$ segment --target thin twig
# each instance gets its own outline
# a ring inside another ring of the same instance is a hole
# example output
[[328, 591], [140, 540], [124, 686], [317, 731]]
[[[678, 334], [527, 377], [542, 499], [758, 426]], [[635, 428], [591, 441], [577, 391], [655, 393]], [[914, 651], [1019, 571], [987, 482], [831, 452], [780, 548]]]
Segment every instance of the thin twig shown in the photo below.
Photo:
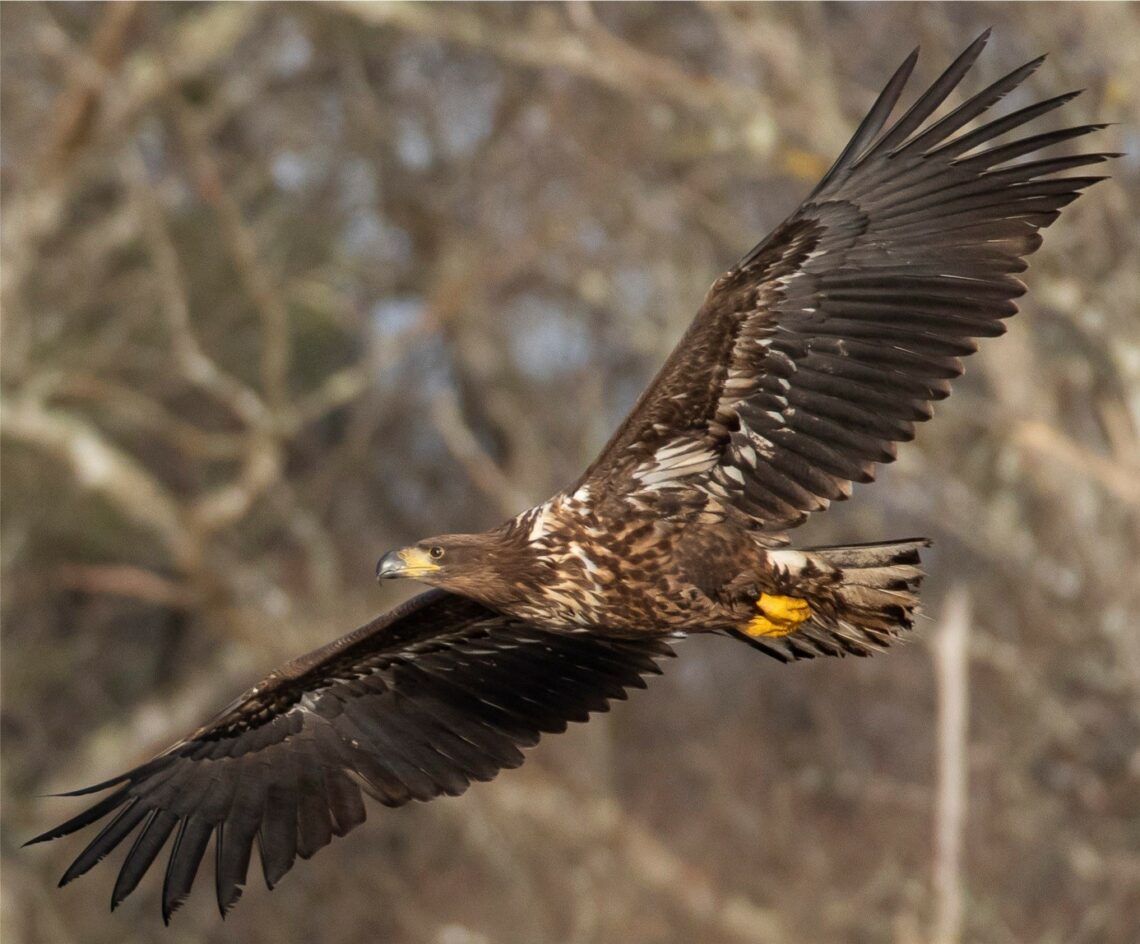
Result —
[[282, 411], [288, 407], [288, 376], [292, 353], [292, 339], [287, 308], [274, 280], [260, 261], [255, 236], [243, 218], [242, 210], [225, 185], [220, 168], [204, 136], [179, 95], [168, 95], [181, 139], [191, 159], [191, 168], [200, 194], [213, 208], [220, 224], [221, 232], [244, 290], [258, 313], [261, 325], [261, 384], [264, 397], [273, 410]]
[[482, 447], [474, 433], [465, 423], [454, 395], [449, 393], [441, 393], [434, 400], [431, 407], [431, 416], [434, 424], [452, 455], [460, 462], [475, 485], [496, 503], [503, 515], [512, 516], [533, 504], [525, 495], [518, 491]]
[[99, 8], [101, 15], [87, 50], [68, 56], [73, 65], [69, 81], [57, 98], [55, 106], [49, 113], [54, 116], [50, 124], [46, 154], [49, 173], [56, 171], [62, 164], [71, 159], [89, 134], [100, 106], [107, 72], [114, 70], [122, 59], [130, 36], [139, 19], [140, 5], [136, 0], [109, 4]]
[[54, 396], [92, 401], [97, 407], [138, 429], [168, 442], [188, 457], [219, 461], [239, 459], [245, 451], [245, 437], [239, 433], [204, 430], [171, 411], [159, 400], [136, 389], [98, 375], [70, 371], [60, 375], [48, 392]]
[[249, 427], [261, 428], [269, 425], [269, 410], [257, 392], [225, 370], [204, 351], [193, 330], [187, 290], [182, 266], [165, 218], [154, 194], [146, 179], [141, 157], [132, 151], [124, 163], [124, 172], [143, 222], [152, 259], [158, 271], [158, 287], [161, 294], [162, 308], [171, 337], [172, 353], [186, 380], [209, 394], [221, 404], [228, 408]]
[[272, 436], [254, 431], [248, 438], [245, 459], [236, 480], [217, 487], [196, 499], [190, 510], [189, 519], [193, 527], [203, 535], [218, 531], [244, 518], [258, 499], [281, 479], [282, 457], [280, 445]]
[[438, 10], [431, 4], [407, 3], [337, 3], [343, 12], [373, 26], [386, 26], [483, 50], [515, 65], [543, 69], [560, 68], [622, 94], [672, 102], [700, 112], [730, 116], [755, 117], [754, 92], [710, 77], [693, 75], [677, 67], [672, 61], [642, 51], [605, 31], [540, 33], [510, 28], [462, 8]]
[[606, 847], [620, 858], [622, 873], [637, 876], [640, 885], [662, 894], [691, 919], [715, 930], [717, 940], [754, 942], [772, 944], [789, 939], [777, 912], [757, 906], [740, 894], [725, 894], [704, 871], [665, 845], [618, 803], [605, 797], [581, 797], [530, 767], [525, 775], [506, 778], [485, 794], [502, 813], [513, 820], [525, 820], [539, 827], [562, 846], [587, 845], [592, 848]]
[[1020, 448], [1044, 457], [1052, 462], [1059, 462], [1093, 479], [1116, 498], [1136, 511], [1140, 511], [1140, 468], [1131, 468], [1109, 457], [1097, 454], [1054, 427], [1040, 420], [1022, 420], [1013, 424], [1012, 439]]
[[85, 421], [58, 409], [50, 409], [27, 397], [8, 397], [0, 401], [3, 435], [42, 450], [65, 465], [79, 485], [103, 496], [127, 519], [145, 528], [160, 539], [178, 567], [192, 568], [199, 557], [197, 544], [189, 534], [177, 500], [151, 473], [132, 457], [107, 440], [99, 430]]
[[200, 595], [190, 586], [139, 567], [128, 565], [94, 565], [64, 564], [55, 569], [49, 581], [55, 588], [84, 591], [88, 593], [123, 597], [177, 609], [189, 610], [201, 603]]

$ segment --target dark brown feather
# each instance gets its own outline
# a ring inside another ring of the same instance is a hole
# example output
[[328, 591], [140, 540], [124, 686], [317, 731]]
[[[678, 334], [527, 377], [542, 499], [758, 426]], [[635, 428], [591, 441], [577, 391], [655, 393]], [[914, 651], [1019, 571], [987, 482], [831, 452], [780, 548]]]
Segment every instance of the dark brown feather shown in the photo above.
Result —
[[113, 907], [134, 890], [171, 835], [175, 833], [163, 888], [163, 913], [167, 921], [189, 892], [210, 835], [215, 837], [215, 881], [218, 906], [223, 915], [238, 901], [246, 882], [253, 842], [258, 843], [266, 885], [275, 886], [299, 857], [304, 859], [365, 820], [358, 782], [386, 806], [463, 792], [471, 781], [485, 780], [523, 760], [519, 748], [534, 745], [542, 733], [555, 732], [624, 696], [626, 688], [643, 686], [642, 675], [659, 672], [655, 662], [672, 652], [663, 641], [554, 633], [496, 614], [471, 600], [432, 590], [335, 642], [282, 667], [198, 731], [148, 763], [78, 794], [117, 786], [116, 792], [32, 842], [68, 835], [111, 813], [117, 814], [86, 847], [63, 876], [62, 884], [79, 877], [138, 830], [114, 887]]
[[991, 143], [1070, 101], [1076, 93], [1055, 96], [960, 132], [1026, 79], [1044, 61], [1041, 57], [1007, 74], [934, 122], [929, 119], [967, 74], [986, 42], [988, 31], [972, 43], [893, 126], [887, 122], [915, 62], [913, 53], [896, 72], [832, 168], [798, 211], [716, 282], [687, 333], [633, 411], [582, 479], [594, 495], [637, 493], [640, 473], [659, 492], [663, 478], [651, 472], [655, 453], [674, 442], [703, 436], [713, 460], [668, 482], [671, 505], [703, 510], [702, 494], [743, 511], [775, 539], [831, 500], [848, 495], [850, 482], [870, 479], [870, 464], [893, 459], [893, 444], [913, 438], [913, 425], [931, 416], [930, 402], [948, 395], [947, 381], [962, 372], [959, 358], [976, 350], [976, 338], [999, 336], [1025, 287], [1015, 278], [1060, 210], [1101, 176], [1055, 177], [1059, 172], [1098, 164], [1115, 155], [1100, 152], [1005, 163], [1102, 128], [1093, 124], [1039, 133], [1006, 143]]

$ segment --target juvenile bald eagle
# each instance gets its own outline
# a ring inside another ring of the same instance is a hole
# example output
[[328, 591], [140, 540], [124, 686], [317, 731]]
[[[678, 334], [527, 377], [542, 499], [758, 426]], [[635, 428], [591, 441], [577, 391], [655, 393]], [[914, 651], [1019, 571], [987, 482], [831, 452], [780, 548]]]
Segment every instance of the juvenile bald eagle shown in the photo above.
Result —
[[223, 915], [240, 898], [255, 840], [266, 884], [272, 888], [294, 864], [365, 821], [362, 791], [388, 806], [450, 794], [522, 762], [522, 749], [641, 686], [677, 636], [697, 632], [728, 633], [783, 661], [823, 655], [868, 655], [911, 626], [918, 601], [920, 539], [859, 546], [791, 550], [787, 531], [872, 476], [948, 392], [976, 338], [999, 335], [1025, 287], [1016, 277], [1061, 209], [1101, 177], [1056, 175], [1115, 156], [1099, 152], [1039, 158], [1037, 151], [1104, 127], [1085, 125], [995, 141], [1074, 98], [1064, 94], [962, 130], [1038, 69], [1040, 58], [1014, 70], [936, 121], [930, 118], [966, 74], [986, 43], [983, 33], [894, 124], [886, 124], [917, 59], [913, 52], [894, 74], [834, 165], [797, 211], [713, 285], [687, 333], [599, 457], [571, 487], [486, 534], [439, 536], [382, 557], [378, 577], [411, 577], [436, 587], [348, 635], [271, 673], [204, 726], [145, 764], [73, 795], [112, 790], [107, 797], [32, 842], [60, 837], [112, 816], [62, 877], [69, 883], [133, 835], [112, 894], [112, 908], [131, 892], [173, 835], [161, 895], [166, 920], [189, 892], [209, 840], [216, 842], [216, 899]]

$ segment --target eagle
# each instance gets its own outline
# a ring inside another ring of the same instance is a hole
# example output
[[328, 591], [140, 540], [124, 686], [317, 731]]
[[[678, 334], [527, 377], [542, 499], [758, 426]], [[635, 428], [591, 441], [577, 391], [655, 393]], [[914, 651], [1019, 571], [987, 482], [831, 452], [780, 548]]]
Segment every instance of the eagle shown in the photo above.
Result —
[[695, 633], [727, 634], [780, 661], [874, 653], [912, 627], [919, 602], [921, 538], [842, 547], [791, 548], [789, 531], [873, 476], [945, 396], [979, 338], [1000, 335], [1026, 287], [1017, 277], [1062, 209], [1103, 177], [1065, 175], [1119, 155], [1038, 153], [1105, 127], [1096, 123], [1028, 133], [1027, 125], [1076, 97], [1067, 93], [994, 117], [989, 110], [1039, 68], [1044, 56], [1017, 68], [936, 119], [932, 117], [976, 62], [990, 31], [979, 36], [895, 122], [889, 120], [918, 58], [916, 48], [893, 74], [841, 154], [797, 210], [713, 284], [687, 332], [596, 460], [565, 490], [486, 533], [441, 535], [383, 555], [376, 576], [419, 580], [432, 588], [354, 631], [273, 671], [203, 726], [141, 766], [67, 796], [108, 794], [31, 842], [57, 839], [108, 819], [61, 877], [65, 885], [131, 839], [113, 888], [112, 909], [132, 892], [169, 842], [160, 906], [166, 922], [189, 894], [209, 842], [214, 843], [216, 901], [223, 916], [241, 897], [255, 844], [267, 887], [274, 887], [294, 865], [366, 821], [364, 794], [389, 807], [463, 791], [523, 762], [522, 750], [643, 686], [673, 652], [669, 641]]

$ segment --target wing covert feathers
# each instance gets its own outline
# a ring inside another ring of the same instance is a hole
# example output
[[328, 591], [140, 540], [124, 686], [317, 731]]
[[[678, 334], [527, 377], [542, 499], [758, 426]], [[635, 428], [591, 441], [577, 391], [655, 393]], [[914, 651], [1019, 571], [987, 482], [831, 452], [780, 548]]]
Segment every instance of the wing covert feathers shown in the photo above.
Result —
[[432, 590], [353, 633], [278, 670], [194, 734], [139, 767], [73, 795], [114, 788], [110, 794], [61, 825], [33, 839], [33, 843], [68, 835], [111, 816], [63, 875], [61, 886], [79, 877], [119, 846], [128, 845], [112, 894], [112, 909], [130, 893], [169, 843], [161, 903], [166, 922], [189, 893], [211, 837], [215, 848], [215, 895], [223, 917], [241, 896], [256, 842], [265, 882], [271, 889], [295, 864], [365, 821], [362, 791], [386, 806], [462, 793], [472, 781], [485, 781], [523, 762], [522, 748], [533, 746], [544, 733], [558, 732], [645, 684], [643, 676], [660, 672], [656, 662], [672, 652], [663, 641], [549, 632], [496, 614], [467, 599]]

